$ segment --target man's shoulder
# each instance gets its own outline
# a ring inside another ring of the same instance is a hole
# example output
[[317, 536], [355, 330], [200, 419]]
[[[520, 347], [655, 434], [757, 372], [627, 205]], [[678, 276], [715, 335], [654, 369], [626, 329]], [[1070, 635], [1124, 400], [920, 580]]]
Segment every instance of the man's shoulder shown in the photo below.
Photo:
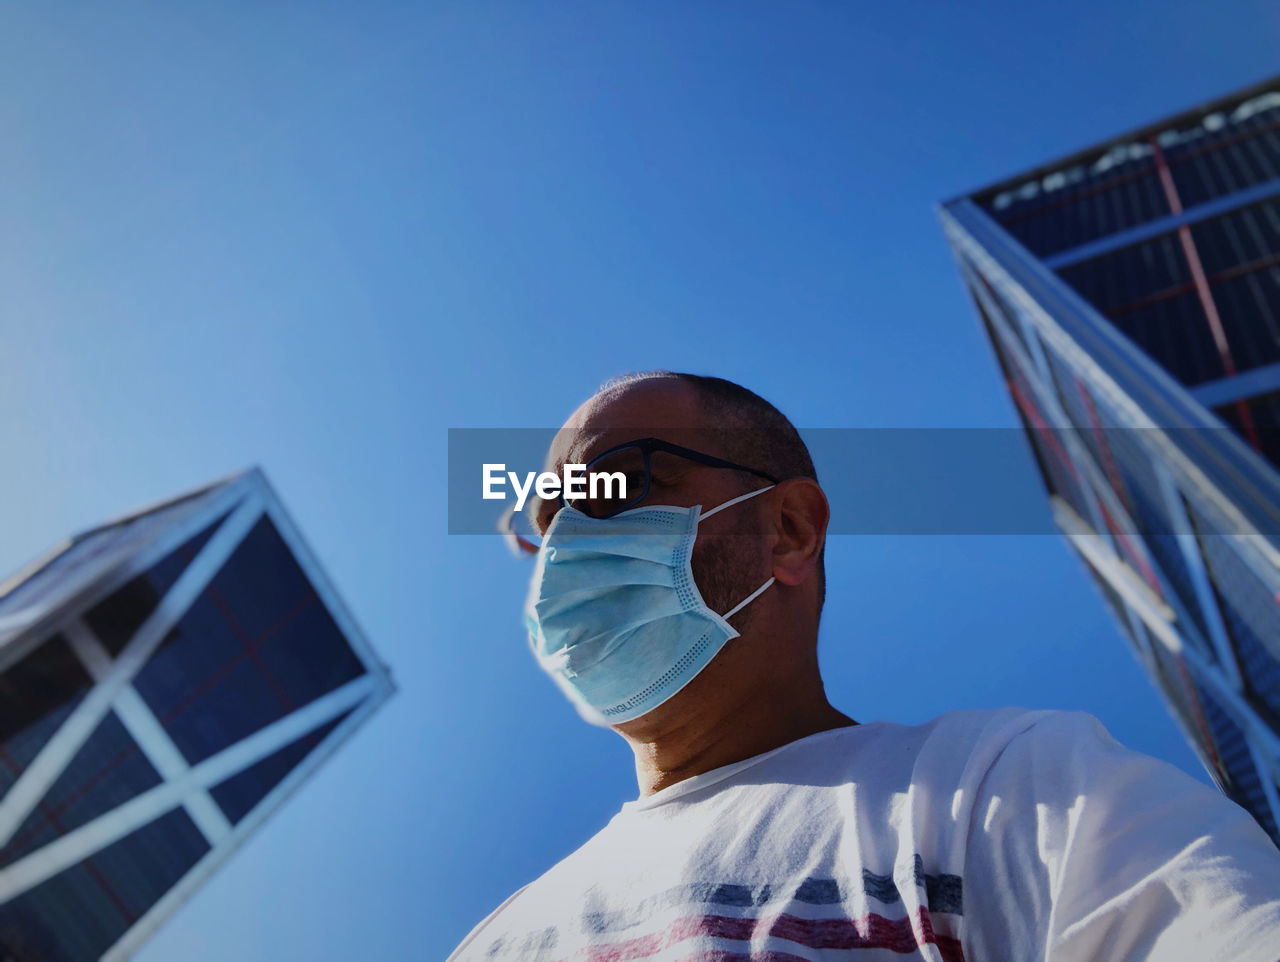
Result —
[[878, 720], [812, 734], [734, 768], [738, 769], [683, 797], [691, 803], [731, 790], [748, 797], [792, 794], [856, 783], [867, 801], [899, 792], [909, 784], [918, 793], [952, 793], [959, 788], [975, 788], [997, 764], [999, 773], [1012, 773], [1024, 767], [1027, 757], [1051, 757], [1075, 746], [1097, 744], [1099, 738], [1110, 740], [1096, 718], [1083, 712], [1007, 708], [954, 710], [918, 723]]
[[1007, 707], [988, 709], [963, 709], [950, 711], [918, 723], [877, 721], [839, 732], [832, 744], [811, 743], [797, 752], [796, 764], [828, 767], [830, 777], [864, 782], [882, 777], [895, 783], [908, 781], [920, 790], [950, 791], [963, 786], [974, 788], [991, 777], [1022, 777], [1045, 760], [1097, 758], [1105, 749], [1116, 748], [1123, 752], [1096, 717], [1086, 712]]
[[971, 761], [993, 760], [1005, 752], [1012, 744], [1046, 746], [1102, 740], [1110, 743], [1114, 742], [1100, 721], [1092, 714], [1079, 710], [1033, 709], [1012, 706], [990, 709], [960, 709], [941, 714], [925, 722], [913, 725], [893, 725], [898, 731], [898, 737], [914, 737], [922, 741], [932, 741], [966, 749]]
[[995, 709], [970, 709], [947, 712], [918, 727], [933, 750], [964, 758], [964, 767], [971, 773], [985, 772], [995, 768], [1019, 768], [1039, 759], [1063, 759], [1097, 755], [1100, 749], [1116, 748], [1125, 751], [1112, 737], [1097, 717], [1085, 711], [1008, 707]]
[[1001, 823], [1015, 826], [1027, 818], [1076, 820], [1087, 808], [1090, 824], [1114, 824], [1115, 819], [1155, 817], [1147, 808], [1177, 800], [1185, 811], [1201, 811], [1206, 824], [1219, 819], [1232, 819], [1239, 810], [1218, 792], [1165, 760], [1131, 749], [1115, 739], [1097, 717], [1084, 711], [1004, 709], [993, 711], [947, 713], [924, 726], [935, 734], [921, 754], [921, 771], [928, 769], [928, 759], [937, 759], [944, 768], [946, 755], [953, 750], [958, 757], [947, 778], [968, 795], [976, 810], [981, 808], [987, 829]]
[[994, 762], [1014, 740], [1055, 741], [1079, 739], [1105, 730], [1094, 716], [1080, 711], [1034, 710], [1012, 706], [986, 709], [959, 709], [943, 713], [925, 721], [915, 723], [879, 720], [832, 732], [843, 744], [864, 757], [889, 756], [917, 763], [941, 756], [968, 765]]

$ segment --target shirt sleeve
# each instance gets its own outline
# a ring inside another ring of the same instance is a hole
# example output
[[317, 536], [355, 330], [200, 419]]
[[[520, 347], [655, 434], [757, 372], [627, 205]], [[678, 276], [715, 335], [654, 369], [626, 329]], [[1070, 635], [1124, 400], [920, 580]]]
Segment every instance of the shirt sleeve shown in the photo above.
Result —
[[463, 962], [468, 956], [479, 956], [479, 946], [477, 941], [483, 932], [523, 893], [530, 887], [528, 883], [509, 896], [474, 927], [447, 958], [445, 962]]
[[1093, 716], [1076, 712], [1043, 713], [1008, 741], [976, 788], [965, 858], [965, 957], [974, 960], [1004, 958], [1050, 962], [1087, 962], [1185, 959], [1200, 962], [1277, 962], [1280, 958], [1280, 853], [1252, 817], [1229, 799], [1168, 764], [1120, 746]]

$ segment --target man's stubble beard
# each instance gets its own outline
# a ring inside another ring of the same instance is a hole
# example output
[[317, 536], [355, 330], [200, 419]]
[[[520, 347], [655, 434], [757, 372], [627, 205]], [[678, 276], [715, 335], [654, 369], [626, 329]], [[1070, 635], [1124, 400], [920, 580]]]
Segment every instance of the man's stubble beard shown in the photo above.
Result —
[[[695, 582], [707, 606], [721, 616], [743, 601], [767, 579], [767, 575], [761, 576], [753, 563], [760, 546], [759, 536], [746, 531], [744, 526], [730, 533], [713, 537], [700, 537], [695, 543], [691, 561]], [[741, 635], [746, 632], [753, 618], [752, 604], [732, 616], [730, 623]]]

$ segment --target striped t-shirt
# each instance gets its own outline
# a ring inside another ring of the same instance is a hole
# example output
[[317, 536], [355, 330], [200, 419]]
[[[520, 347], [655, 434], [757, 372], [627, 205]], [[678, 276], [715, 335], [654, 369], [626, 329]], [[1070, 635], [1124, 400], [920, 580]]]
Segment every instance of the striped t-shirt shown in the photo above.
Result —
[[956, 962], [1181, 959], [1199, 962], [1276, 962], [1280, 957], [1280, 855], [1252, 818], [1229, 800], [1169, 765], [1120, 747], [1093, 717], [1080, 712], [955, 711], [919, 727], [880, 722], [822, 732], [753, 758], [685, 780], [625, 806], [594, 838], [500, 906], [463, 941], [451, 959], [545, 962], [706, 962], [835, 960]]

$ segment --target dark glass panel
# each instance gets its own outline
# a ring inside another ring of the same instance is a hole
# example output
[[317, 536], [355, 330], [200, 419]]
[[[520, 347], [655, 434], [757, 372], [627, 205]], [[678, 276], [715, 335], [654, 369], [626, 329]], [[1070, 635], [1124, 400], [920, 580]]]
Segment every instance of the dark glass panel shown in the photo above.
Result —
[[1190, 227], [1203, 268], [1211, 281], [1224, 272], [1251, 265], [1280, 251], [1280, 202], [1271, 200], [1196, 223]]
[[326, 608], [313, 596], [311, 602], [290, 614], [268, 635], [260, 650], [260, 660], [270, 674], [277, 679], [279, 688], [296, 708], [364, 674], [364, 668], [337, 627]]
[[[1047, 256], [1170, 214], [1150, 141], [1143, 135], [1133, 140], [1099, 149], [1095, 154], [1045, 175], [1022, 181], [1015, 180], [975, 198], [1005, 229], [1038, 256]], [[1242, 115], [1230, 110], [1201, 119], [1186, 120], [1160, 135], [1161, 148], [1183, 209], [1280, 178], [1280, 110], [1254, 99]]]
[[1240, 416], [1239, 410], [1235, 403], [1233, 403], [1225, 406], [1213, 409], [1214, 413], [1224, 421], [1229, 426], [1238, 432], [1242, 432], [1243, 428], [1243, 423]]
[[90, 859], [68, 869], [0, 906], [0, 958], [21, 962], [87, 962], [98, 959], [208, 851], [209, 845], [184, 811], [176, 809], [104, 849]]
[[1214, 284], [1212, 291], [1234, 367], [1238, 373], [1280, 361], [1280, 266], [1273, 266], [1265, 270], [1253, 272]]
[[1220, 378], [1225, 372], [1209, 325], [1197, 294], [1192, 290], [1185, 293], [1129, 311], [1112, 319], [1116, 326], [1179, 382], [1189, 386]]
[[142, 574], [99, 603], [85, 615], [85, 620], [107, 650], [114, 656], [120, 652], [154, 609], [156, 605], [215, 532], [228, 514], [224, 514], [218, 519]]
[[[1247, 407], [1253, 423], [1259, 452], [1275, 465], [1280, 466], [1280, 391], [1244, 400], [1243, 404]], [[1212, 409], [1216, 415], [1248, 441], [1238, 402]]]
[[210, 845], [183, 808], [175, 808], [155, 821], [95, 855], [91, 860], [94, 867], [109, 880], [116, 882], [128, 913], [138, 919], [193, 867], [200, 858], [209, 851]]
[[1191, 282], [1191, 276], [1175, 234], [1168, 234], [1063, 268], [1058, 274], [1096, 308], [1104, 314], [1132, 309], [1142, 300], [1171, 291]]
[[1204, 688], [1196, 686], [1206, 721], [1213, 734], [1218, 754], [1226, 771], [1228, 783], [1224, 788], [1231, 797], [1254, 817], [1273, 840], [1280, 844], [1280, 835], [1264, 793], [1259, 773], [1253, 761], [1245, 735], [1215, 700]]
[[141, 671], [134, 684], [186, 758], [194, 764], [362, 674], [362, 665], [269, 519], [262, 517]]
[[1062, 269], [1058, 274], [1154, 360], [1182, 383], [1192, 385], [1219, 378], [1225, 373], [1207, 318], [1176, 235], [1170, 234]]
[[1280, 391], [1252, 398], [1247, 402], [1259, 441], [1261, 453], [1275, 465], [1280, 466]]
[[1236, 124], [1227, 124], [1216, 130], [1206, 130], [1200, 139], [1166, 147], [1165, 155], [1183, 206], [1187, 208], [1274, 178], [1280, 158], [1280, 145], [1276, 138], [1277, 111], [1272, 110]]
[[0, 792], [6, 792], [92, 686], [91, 679], [65, 641], [59, 636], [53, 636], [0, 675]]
[[237, 823], [246, 815], [343, 721], [349, 716], [353, 708], [272, 754], [213, 788], [210, 793], [231, 822]]
[[[1267, 393], [1250, 399], [1250, 409], [1255, 426], [1261, 431], [1269, 431], [1274, 442], [1280, 430], [1280, 392]], [[1272, 460], [1280, 463], [1280, 459], [1272, 455]]]
[[1169, 209], [1150, 158], [1143, 157], [1111, 167], [1106, 173], [1078, 186], [1040, 195], [1039, 203], [996, 213], [997, 220], [1033, 253], [1041, 257], [1073, 248], [1113, 233], [1130, 228], [1167, 214]]
[[[1060, 276], [1180, 381], [1190, 386], [1224, 376], [1226, 371], [1175, 232], [1061, 269]], [[1193, 225], [1192, 234], [1237, 372], [1280, 361], [1280, 205], [1274, 200]]]
[[1258, 578], [1239, 555], [1228, 536], [1202, 533], [1209, 527], [1193, 512], [1192, 517], [1198, 532], [1198, 539], [1228, 635], [1234, 648], [1247, 693], [1257, 709], [1275, 725], [1280, 724], [1280, 602]]
[[[148, 677], [136, 685], [177, 747], [191, 764], [198, 763], [287, 714], [290, 708], [270, 679], [251, 658], [244, 656], [239, 645], [220, 653], [210, 649], [223, 640], [211, 635], [191, 635], [182, 633], [177, 643], [158, 653], [144, 670]], [[204, 676], [185, 673], [184, 668], [218, 654], [226, 656]], [[189, 659], [183, 658], [187, 653], [196, 657]]]
[[7, 865], [27, 855], [48, 841], [85, 824], [161, 782], [161, 778], [113, 712], [108, 712], [68, 765], [0, 853], [0, 865]]

